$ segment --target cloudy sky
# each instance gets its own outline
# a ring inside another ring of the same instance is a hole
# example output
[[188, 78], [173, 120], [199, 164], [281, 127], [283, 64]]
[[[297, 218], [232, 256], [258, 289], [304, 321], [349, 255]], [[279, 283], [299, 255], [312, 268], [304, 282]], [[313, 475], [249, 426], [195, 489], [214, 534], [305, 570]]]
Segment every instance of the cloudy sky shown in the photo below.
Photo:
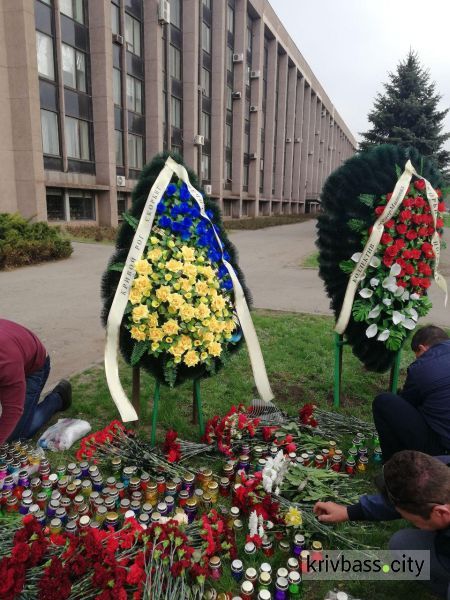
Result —
[[[450, 0], [341, 0], [269, 0], [284, 25], [340, 113], [354, 134], [359, 140], [358, 132], [369, 130], [367, 115], [372, 108], [375, 95], [382, 90], [382, 83], [387, 81], [387, 73], [395, 70], [399, 61], [405, 58], [410, 48], [418, 52], [422, 65], [429, 69], [431, 77], [437, 84], [437, 91], [443, 96], [441, 103], [443, 108], [450, 106], [450, 51], [449, 46]], [[450, 131], [450, 113], [445, 120], [446, 131]]]

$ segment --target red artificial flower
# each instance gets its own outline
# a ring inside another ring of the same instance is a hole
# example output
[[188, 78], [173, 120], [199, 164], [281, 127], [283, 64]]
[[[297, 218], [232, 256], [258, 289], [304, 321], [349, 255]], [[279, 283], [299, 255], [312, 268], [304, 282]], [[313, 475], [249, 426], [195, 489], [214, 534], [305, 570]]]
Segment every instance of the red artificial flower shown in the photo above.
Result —
[[391, 267], [394, 261], [394, 259], [390, 257], [385, 255], [382, 260], [383, 264], [387, 267]]
[[424, 242], [421, 246], [421, 250], [426, 258], [434, 258], [434, 254], [432, 245], [428, 242]]
[[420, 227], [417, 232], [419, 237], [426, 237], [428, 234], [428, 227]]
[[402, 279], [398, 278], [396, 282], [399, 287], [407, 288], [407, 283]]
[[139, 566], [137, 564], [133, 564], [128, 571], [126, 580], [127, 584], [135, 586], [146, 580], [146, 574], [144, 570]]
[[437, 218], [436, 225], [437, 228], [440, 228], [444, 227], [444, 222], [442, 218]]
[[412, 286], [417, 287], [421, 286], [420, 285], [421, 278], [413, 276], [412, 276], [410, 280]]
[[390, 229], [394, 228], [395, 222], [393, 219], [389, 219], [391, 220], [386, 221], [385, 226], [384, 224], [385, 229]]
[[24, 542], [19, 543], [15, 544], [11, 552], [11, 557], [14, 562], [19, 563], [26, 563], [30, 556], [30, 548], [28, 544]]
[[399, 215], [399, 219], [403, 222], [409, 221], [410, 220], [412, 216], [412, 212], [409, 210], [403, 210], [405, 211], [401, 211]]
[[392, 193], [388, 193], [387, 195], [386, 193], [386, 201], [388, 202], [390, 201], [392, 197]]
[[381, 243], [385, 245], [390, 244], [393, 240], [393, 238], [387, 233], [383, 233], [381, 237]]
[[414, 182], [414, 188], [417, 190], [424, 190], [426, 186], [425, 182], [423, 179], [419, 179]]
[[424, 207], [426, 203], [426, 201], [421, 197], [419, 196], [415, 198], [414, 203], [415, 207], [420, 208]]
[[410, 240], [413, 240], [417, 238], [417, 232], [414, 230], [408, 230], [406, 233], [405, 237]]
[[406, 274], [410, 275], [414, 274], [415, 270], [414, 266], [410, 263], [406, 263], [404, 267]]
[[388, 246], [385, 251], [385, 256], [392, 258], [396, 256], [399, 251], [399, 248], [394, 244], [395, 245]]
[[415, 259], [416, 260], [420, 258], [421, 254], [421, 250], [419, 249], [413, 249], [411, 252], [411, 258]]
[[430, 287], [431, 286], [431, 282], [430, 279], [426, 278], [420, 278], [420, 280], [419, 285], [424, 289], [426, 289]]
[[405, 197], [402, 202], [402, 204], [405, 208], [409, 208], [413, 206], [414, 202], [414, 199], [412, 198]]
[[385, 207], [383, 206], [377, 206], [375, 209], [375, 214], [378, 216], [382, 214], [384, 210]]
[[403, 223], [399, 223], [401, 224], [396, 225], [396, 230], [398, 234], [403, 235], [406, 233], [407, 229], [407, 225]]
[[441, 202], [438, 203], [438, 211], [440, 212], [444, 212], [446, 211], [446, 207], [445, 203], [441, 201]]

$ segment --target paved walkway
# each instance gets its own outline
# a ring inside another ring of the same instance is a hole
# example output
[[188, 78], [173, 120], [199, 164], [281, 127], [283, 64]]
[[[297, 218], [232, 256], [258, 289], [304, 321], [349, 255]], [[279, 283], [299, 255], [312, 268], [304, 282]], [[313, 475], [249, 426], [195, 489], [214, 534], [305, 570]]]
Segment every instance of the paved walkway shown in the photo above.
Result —
[[[52, 364], [51, 383], [80, 371], [103, 359], [104, 331], [100, 322], [101, 303], [100, 292], [101, 276], [113, 251], [112, 246], [75, 243], [72, 257], [64, 261], [39, 265], [0, 273], [0, 316], [20, 322], [35, 331], [44, 342], [51, 356]], [[254, 307], [317, 314], [331, 314], [328, 301], [316, 269], [302, 269], [300, 265], [303, 258], [315, 252], [315, 220], [307, 222], [252, 231], [235, 231], [230, 233], [230, 238], [238, 249], [239, 261], [253, 296]], [[442, 295], [434, 285], [430, 295], [434, 306], [426, 321], [450, 328], [450, 308], [444, 308]], [[442, 251], [443, 272], [450, 284], [450, 249]]]

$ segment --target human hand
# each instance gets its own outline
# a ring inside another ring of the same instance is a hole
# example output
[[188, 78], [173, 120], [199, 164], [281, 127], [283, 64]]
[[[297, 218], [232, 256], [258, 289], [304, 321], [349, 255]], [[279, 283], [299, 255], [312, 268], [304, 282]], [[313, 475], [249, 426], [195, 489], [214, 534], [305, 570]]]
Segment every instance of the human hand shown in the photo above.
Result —
[[313, 511], [317, 517], [320, 522], [329, 523], [335, 523], [349, 521], [347, 507], [333, 502], [322, 502], [320, 501], [315, 504]]

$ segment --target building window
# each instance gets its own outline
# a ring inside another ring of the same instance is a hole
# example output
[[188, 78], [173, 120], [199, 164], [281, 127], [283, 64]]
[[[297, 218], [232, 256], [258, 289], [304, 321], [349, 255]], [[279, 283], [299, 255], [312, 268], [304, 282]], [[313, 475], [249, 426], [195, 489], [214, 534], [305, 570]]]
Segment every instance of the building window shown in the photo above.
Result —
[[136, 169], [142, 169], [143, 165], [143, 137], [128, 133], [128, 164], [129, 168]]
[[251, 54], [252, 53], [253, 45], [253, 35], [252, 28], [253, 27], [249, 26], [247, 28], [247, 52]]
[[125, 14], [125, 37], [127, 50], [131, 52], [136, 55], [141, 56], [141, 25], [139, 21], [130, 16], [131, 15]]
[[112, 34], [120, 34], [120, 11], [119, 6], [113, 3], [111, 3], [111, 26]]
[[226, 162], [225, 160], [225, 171], [224, 175], [225, 177], [225, 181], [228, 182], [232, 181], [232, 165], [231, 161], [227, 160]]
[[62, 43], [62, 64], [64, 85], [78, 90], [86, 93], [86, 73], [85, 54], [76, 50], [72, 47]]
[[69, 202], [70, 220], [95, 220], [95, 205], [94, 198], [91, 192], [86, 192], [78, 190], [69, 190]]
[[171, 24], [180, 29], [182, 24], [181, 11], [181, 4], [180, 0], [170, 0], [170, 18]]
[[60, 12], [80, 23], [84, 23], [83, 4], [83, 0], [59, 0]]
[[53, 47], [53, 39], [49, 36], [37, 31], [36, 32], [37, 55], [38, 71], [39, 75], [47, 78], [53, 80], [55, 79], [54, 70]]
[[206, 154], [203, 154], [201, 160], [201, 179], [209, 181], [210, 179], [210, 156]]
[[142, 114], [142, 82], [134, 77], [127, 75], [127, 108], [130, 110], [139, 114]]
[[123, 192], [117, 192], [117, 205], [118, 219], [119, 221], [123, 221], [123, 213], [125, 213], [127, 209], [127, 195]]
[[227, 148], [231, 149], [232, 143], [232, 128], [231, 124], [227, 123], [226, 122], [225, 129], [225, 144]]
[[206, 23], [202, 22], [202, 48], [205, 52], [210, 53], [211, 53], [211, 30], [210, 28]]
[[232, 111], [233, 106], [232, 105], [232, 89], [228, 86], [227, 85], [226, 94], [226, 106], [227, 110]]
[[228, 46], [227, 45], [226, 54], [226, 58], [227, 70], [230, 72], [234, 71], [233, 70], [233, 49]]
[[120, 166], [124, 166], [123, 153], [123, 135], [122, 131], [118, 130], [115, 130], [115, 140], [116, 160], [116, 164]]
[[65, 132], [67, 156], [70, 158], [85, 160], [90, 160], [89, 135], [89, 123], [81, 120], [66, 116], [65, 119]]
[[243, 186], [244, 186], [248, 187], [249, 175], [249, 165], [244, 163], [243, 172]]
[[173, 96], [171, 98], [171, 123], [173, 127], [181, 129], [182, 124], [181, 111], [182, 106], [181, 105], [181, 100]]
[[250, 81], [251, 67], [250, 65], [247, 65], [245, 71], [245, 85], [248, 86], [250, 85]]
[[211, 10], [211, 0], [203, 0], [203, 6], [204, 6]]
[[169, 55], [170, 65], [170, 76], [178, 80], [181, 80], [181, 53], [179, 49], [172, 45], [170, 45], [170, 51]]
[[211, 93], [211, 72], [203, 67], [201, 73], [201, 78], [202, 92], [205, 96], [210, 97]]
[[118, 106], [122, 106], [121, 91], [121, 72], [119, 69], [113, 68], [113, 92], [114, 104]]
[[56, 156], [60, 155], [59, 139], [58, 120], [57, 114], [53, 112], [41, 109], [41, 124], [42, 140], [43, 154], [56, 155]]
[[56, 189], [48, 188], [46, 194], [47, 218], [48, 221], [66, 221], [65, 208], [64, 195], [61, 189]]
[[210, 128], [211, 118], [209, 114], [204, 112], [202, 112], [201, 119], [201, 132], [204, 137], [209, 140], [210, 138]]
[[228, 5], [227, 6], [227, 30], [232, 34], [234, 34], [234, 10], [232, 6]]

